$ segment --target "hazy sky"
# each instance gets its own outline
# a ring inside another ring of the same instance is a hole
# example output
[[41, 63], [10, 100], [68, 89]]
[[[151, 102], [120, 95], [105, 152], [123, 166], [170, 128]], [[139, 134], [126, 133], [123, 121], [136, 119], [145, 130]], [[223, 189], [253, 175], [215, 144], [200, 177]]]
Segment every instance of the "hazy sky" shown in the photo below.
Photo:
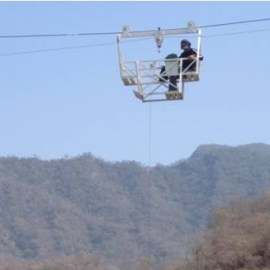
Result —
[[[119, 75], [116, 35], [47, 37], [41, 38], [0, 38], [0, 121], [1, 125], [0, 142], [0, 156], [30, 157], [35, 155], [43, 159], [52, 159], [89, 153], [108, 161], [135, 160], [146, 165], [169, 164], [191, 155], [199, 145], [212, 143], [233, 146], [258, 142], [270, 144], [270, 60], [268, 51], [270, 40], [270, 20], [264, 22], [207, 28], [203, 29], [202, 51], [205, 57], [201, 69], [201, 81], [186, 85], [184, 101], [171, 102], [143, 103], [134, 97], [132, 91], [135, 87], [127, 87], [123, 85]], [[124, 25], [128, 25], [133, 31], [186, 27], [188, 21], [193, 21], [199, 26], [266, 18], [270, 18], [270, 2], [0, 2], [0, 36], [39, 34], [67, 34], [97, 32], [121, 32]], [[160, 54], [153, 40], [134, 42], [126, 43], [130, 59], [135, 60], [161, 59], [174, 50], [178, 55], [180, 37], [172, 38], [165, 38]], [[140, 55], [141, 59], [131, 59]]]

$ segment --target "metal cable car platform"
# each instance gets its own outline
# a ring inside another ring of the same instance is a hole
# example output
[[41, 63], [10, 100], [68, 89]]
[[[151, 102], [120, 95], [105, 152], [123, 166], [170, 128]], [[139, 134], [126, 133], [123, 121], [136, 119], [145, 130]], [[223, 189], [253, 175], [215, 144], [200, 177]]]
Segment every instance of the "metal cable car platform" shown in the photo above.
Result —
[[[195, 27], [194, 22], [189, 22], [188, 28], [173, 30], [162, 30], [139, 32], [131, 32], [128, 26], [123, 28], [123, 33], [117, 36], [120, 71], [121, 78], [125, 86], [134, 86], [138, 89], [133, 90], [135, 97], [139, 99], [143, 102], [164, 101], [184, 100], [184, 92], [185, 84], [191, 82], [196, 82], [200, 80], [200, 61], [199, 61], [201, 42], [201, 30]], [[178, 57], [169, 59], [146, 60], [124, 61], [121, 45], [122, 39], [127, 38], [149, 37], [150, 36], [154, 37], [159, 49], [165, 35], [178, 35], [180, 34], [197, 34], [198, 38], [197, 47], [197, 56], [190, 65], [196, 65], [196, 69], [193, 71], [189, 71], [189, 68], [183, 68], [183, 62], [187, 59]]]

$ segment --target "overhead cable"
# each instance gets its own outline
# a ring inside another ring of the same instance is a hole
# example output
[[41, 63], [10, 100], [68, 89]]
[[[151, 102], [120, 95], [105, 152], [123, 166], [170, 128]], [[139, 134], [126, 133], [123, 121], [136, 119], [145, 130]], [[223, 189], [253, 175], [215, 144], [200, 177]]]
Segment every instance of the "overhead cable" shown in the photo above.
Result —
[[[88, 32], [84, 33], [64, 34], [63, 33], [57, 34], [39, 34], [19, 35], [0, 35], [0, 39], [24, 38], [39, 38], [58, 37], [63, 37], [82, 36], [95, 36], [100, 35], [98, 36], [105, 35], [116, 35], [121, 33], [119, 32]], [[254, 23], [266, 21], [270, 21], [270, 18], [261, 18], [263, 19], [258, 19], [242, 21], [231, 22], [218, 24], [214, 24], [201, 26], [198, 26], [198, 28], [208, 28], [226, 26], [240, 24]], [[134, 31], [132, 32], [140, 33], [147, 32], [145, 31]], [[176, 28], [179, 29], [185, 29], [183, 28]], [[176, 30], [174, 29], [167, 29], [170, 30]]]
[[270, 31], [270, 28], [266, 28], [264, 29], [251, 30], [247, 31], [240, 31], [227, 33], [219, 34], [207, 35], [203, 35], [203, 38], [215, 37], [222, 36], [236, 35], [245, 34], [253, 33], [262, 32]]
[[[0, 57], [10, 56], [28, 54], [41, 53], [45, 52], [62, 51], [72, 50], [86, 48], [101, 46], [115, 45], [117, 43], [115, 42], [108, 42], [106, 43], [99, 43], [82, 45], [72, 46], [61, 47], [44, 49], [36, 50], [22, 51], [10, 53], [4, 53], [0, 54]], [[125, 43], [132, 42], [136, 42], [141, 41], [147, 39], [149, 39], [149, 37], [145, 38], [143, 38], [135, 40], [129, 40], [123, 42]]]
[[94, 32], [92, 33], [82, 33], [64, 34], [38, 34], [20, 35], [4, 35], [0, 36], [1, 39], [16, 38], [39, 38], [56, 37], [64, 37], [81, 36], [88, 36], [93, 35], [91, 36], [100, 35], [116, 35], [120, 32], [108, 32], [98, 33]]
[[226, 26], [240, 24], [253, 23], [265, 21], [269, 21], [270, 19], [270, 18], [265, 18], [261, 19], [257, 19], [251, 20], [241, 21], [233, 22], [218, 24], [208, 25], [198, 27], [200, 28], [208, 28], [217, 27]]
[[[61, 47], [44, 49], [36, 50], [22, 51], [10, 53], [4, 53], [0, 54], [0, 57], [10, 56], [28, 54], [41, 53], [45, 52], [62, 51], [72, 50], [100, 46], [105, 46], [114, 45], [117, 43], [115, 42], [108, 42], [106, 43], [102, 43], [92, 44], [73, 46]], [[226, 33], [221, 34], [205, 35], [201, 36], [205, 39], [206, 38], [210, 38], [222, 36], [237, 35], [250, 33], [263, 32], [270, 31], [270, 27], [265, 29], [261, 29], [246, 31], [242, 31]], [[147, 39], [150, 39], [148, 38], [141, 38], [143, 39], [129, 40], [124, 41], [125, 43], [130, 42], [135, 42]], [[177, 36], [175, 37], [167, 37], [170, 38], [178, 38], [181, 36]]]
[[90, 44], [86, 45], [70, 46], [64, 47], [53, 48], [45, 49], [35, 50], [23, 51], [11, 53], [6, 53], [0, 54], [0, 57], [8, 56], [19, 55], [26, 54], [41, 53], [46, 52], [59, 51], [70, 50], [86, 48], [98, 46], [114, 45], [116, 43], [114, 42], [111, 42], [109, 43]]

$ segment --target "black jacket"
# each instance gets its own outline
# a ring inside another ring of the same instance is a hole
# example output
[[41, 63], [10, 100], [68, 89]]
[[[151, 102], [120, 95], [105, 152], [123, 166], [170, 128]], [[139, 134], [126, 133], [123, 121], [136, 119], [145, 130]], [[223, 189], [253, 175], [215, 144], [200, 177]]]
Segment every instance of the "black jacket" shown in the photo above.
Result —
[[[182, 69], [185, 70], [190, 64], [190, 68], [189, 66], [188, 71], [196, 71], [196, 61], [192, 60], [183, 60], [183, 64]], [[197, 52], [196, 49], [191, 48], [187, 51], [182, 52], [180, 56], [178, 57], [181, 58], [186, 58], [192, 55], [197, 56]], [[203, 60], [203, 56], [200, 56], [199, 59], [201, 61]]]

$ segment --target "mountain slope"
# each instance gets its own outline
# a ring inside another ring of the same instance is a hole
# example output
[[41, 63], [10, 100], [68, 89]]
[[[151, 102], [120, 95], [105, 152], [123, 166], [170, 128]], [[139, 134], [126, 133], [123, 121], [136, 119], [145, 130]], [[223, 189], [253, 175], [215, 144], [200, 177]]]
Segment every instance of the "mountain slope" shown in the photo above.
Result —
[[176, 258], [185, 252], [191, 235], [195, 232], [204, 229], [213, 210], [218, 206], [226, 205], [231, 199], [255, 197], [270, 188], [270, 146], [262, 144], [254, 144], [235, 147], [212, 145], [202, 145], [187, 159], [168, 166], [159, 165], [150, 169], [132, 161], [110, 163], [94, 157], [88, 153], [74, 158], [45, 161], [34, 158], [20, 158], [12, 157], [0, 159], [0, 232], [0, 252], [23, 258], [44, 258], [60, 254], [70, 255], [82, 251], [96, 254], [109, 261], [118, 262], [127, 267], [135, 263], [139, 257], [148, 254], [150, 248], [151, 255], [158, 261]]

